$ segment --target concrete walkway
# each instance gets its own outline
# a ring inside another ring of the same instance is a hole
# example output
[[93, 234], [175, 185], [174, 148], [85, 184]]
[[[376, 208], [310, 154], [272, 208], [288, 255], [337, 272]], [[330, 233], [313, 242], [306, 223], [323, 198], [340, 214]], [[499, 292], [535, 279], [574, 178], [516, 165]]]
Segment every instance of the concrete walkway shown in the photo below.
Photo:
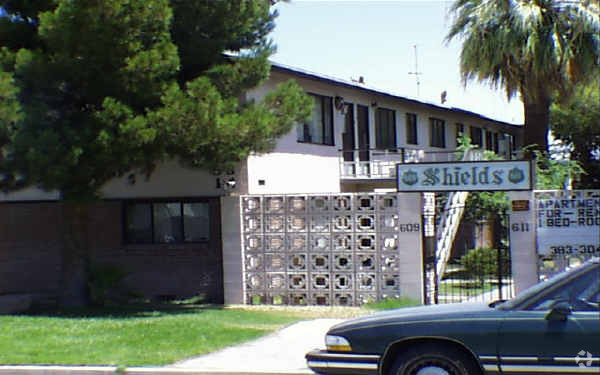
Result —
[[313, 374], [306, 366], [305, 355], [308, 351], [317, 348], [324, 348], [324, 336], [327, 330], [333, 325], [343, 321], [343, 319], [316, 319], [298, 322], [257, 340], [224, 349], [220, 351], [195, 358], [182, 361], [170, 366], [174, 368], [187, 369], [200, 369], [208, 371], [238, 372], [243, 371], [249, 371], [262, 373], [299, 374]]
[[[231, 347], [206, 355], [182, 361], [166, 367], [148, 367], [126, 368], [125, 374], [132, 375], [223, 375], [227, 374], [234, 375], [284, 374], [289, 375], [296, 374], [300, 375], [313, 374], [306, 366], [304, 355], [313, 348], [324, 348], [324, 335], [331, 326], [345, 319], [315, 319], [298, 322], [257, 340]], [[0, 366], [0, 375], [113, 375], [118, 372], [118, 368], [111, 366]]]

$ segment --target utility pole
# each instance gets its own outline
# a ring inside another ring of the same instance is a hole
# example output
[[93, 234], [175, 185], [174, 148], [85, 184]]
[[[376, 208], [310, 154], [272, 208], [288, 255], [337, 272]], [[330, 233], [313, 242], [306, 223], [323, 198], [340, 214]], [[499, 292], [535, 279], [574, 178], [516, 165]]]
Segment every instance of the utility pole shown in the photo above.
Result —
[[418, 70], [418, 59], [417, 46], [416, 44], [412, 47], [414, 47], [415, 59], [415, 70], [416, 71], [407, 73], [410, 74], [415, 75], [417, 88], [417, 97], [420, 97], [420, 84], [419, 75], [423, 74]]

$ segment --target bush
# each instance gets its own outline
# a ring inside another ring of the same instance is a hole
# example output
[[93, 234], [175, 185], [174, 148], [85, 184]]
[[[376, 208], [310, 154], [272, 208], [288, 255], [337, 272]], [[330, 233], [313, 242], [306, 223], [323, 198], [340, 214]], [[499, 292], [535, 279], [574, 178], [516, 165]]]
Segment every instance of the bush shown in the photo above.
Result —
[[112, 264], [92, 264], [90, 267], [90, 275], [88, 284], [90, 296], [90, 304], [97, 306], [104, 306], [121, 297], [121, 292], [119, 289], [121, 280], [127, 275], [119, 268]]
[[399, 298], [387, 298], [379, 301], [366, 303], [362, 307], [373, 310], [383, 310], [400, 308], [404, 307], [417, 306], [422, 304], [418, 301], [408, 297], [401, 297]]
[[501, 266], [504, 271], [502, 272], [507, 274], [509, 264], [507, 251], [489, 248], [479, 248], [470, 250], [460, 259], [460, 263], [464, 269], [470, 276], [479, 280], [482, 285], [485, 281], [485, 279], [491, 276], [497, 276], [498, 272], [498, 265], [499, 261], [502, 262]]

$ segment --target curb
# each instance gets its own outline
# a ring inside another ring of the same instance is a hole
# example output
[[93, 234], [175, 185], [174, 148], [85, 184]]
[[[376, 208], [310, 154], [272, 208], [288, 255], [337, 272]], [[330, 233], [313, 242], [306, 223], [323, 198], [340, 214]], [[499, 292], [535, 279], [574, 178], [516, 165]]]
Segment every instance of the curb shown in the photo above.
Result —
[[[222, 375], [226, 374], [233, 375], [274, 375], [278, 374], [287, 375], [302, 375], [313, 374], [313, 371], [249, 371], [245, 372], [226, 370], [209, 370], [205, 371], [196, 369], [188, 369], [157, 367], [128, 367], [128, 368], [113, 366], [29, 366], [26, 365], [20, 366], [0, 365], [0, 375], [104, 375], [113, 375], [117, 374], [138, 375]], [[118, 371], [122, 368], [122, 372]]]

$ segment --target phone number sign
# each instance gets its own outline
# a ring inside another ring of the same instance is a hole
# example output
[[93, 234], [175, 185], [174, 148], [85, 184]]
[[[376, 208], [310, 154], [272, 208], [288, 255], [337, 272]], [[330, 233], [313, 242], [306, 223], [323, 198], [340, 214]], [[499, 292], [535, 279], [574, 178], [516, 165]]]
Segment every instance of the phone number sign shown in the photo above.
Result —
[[576, 254], [589, 256], [594, 255], [600, 255], [600, 198], [588, 198], [550, 199], [536, 199], [537, 247], [538, 254], [556, 256]]

